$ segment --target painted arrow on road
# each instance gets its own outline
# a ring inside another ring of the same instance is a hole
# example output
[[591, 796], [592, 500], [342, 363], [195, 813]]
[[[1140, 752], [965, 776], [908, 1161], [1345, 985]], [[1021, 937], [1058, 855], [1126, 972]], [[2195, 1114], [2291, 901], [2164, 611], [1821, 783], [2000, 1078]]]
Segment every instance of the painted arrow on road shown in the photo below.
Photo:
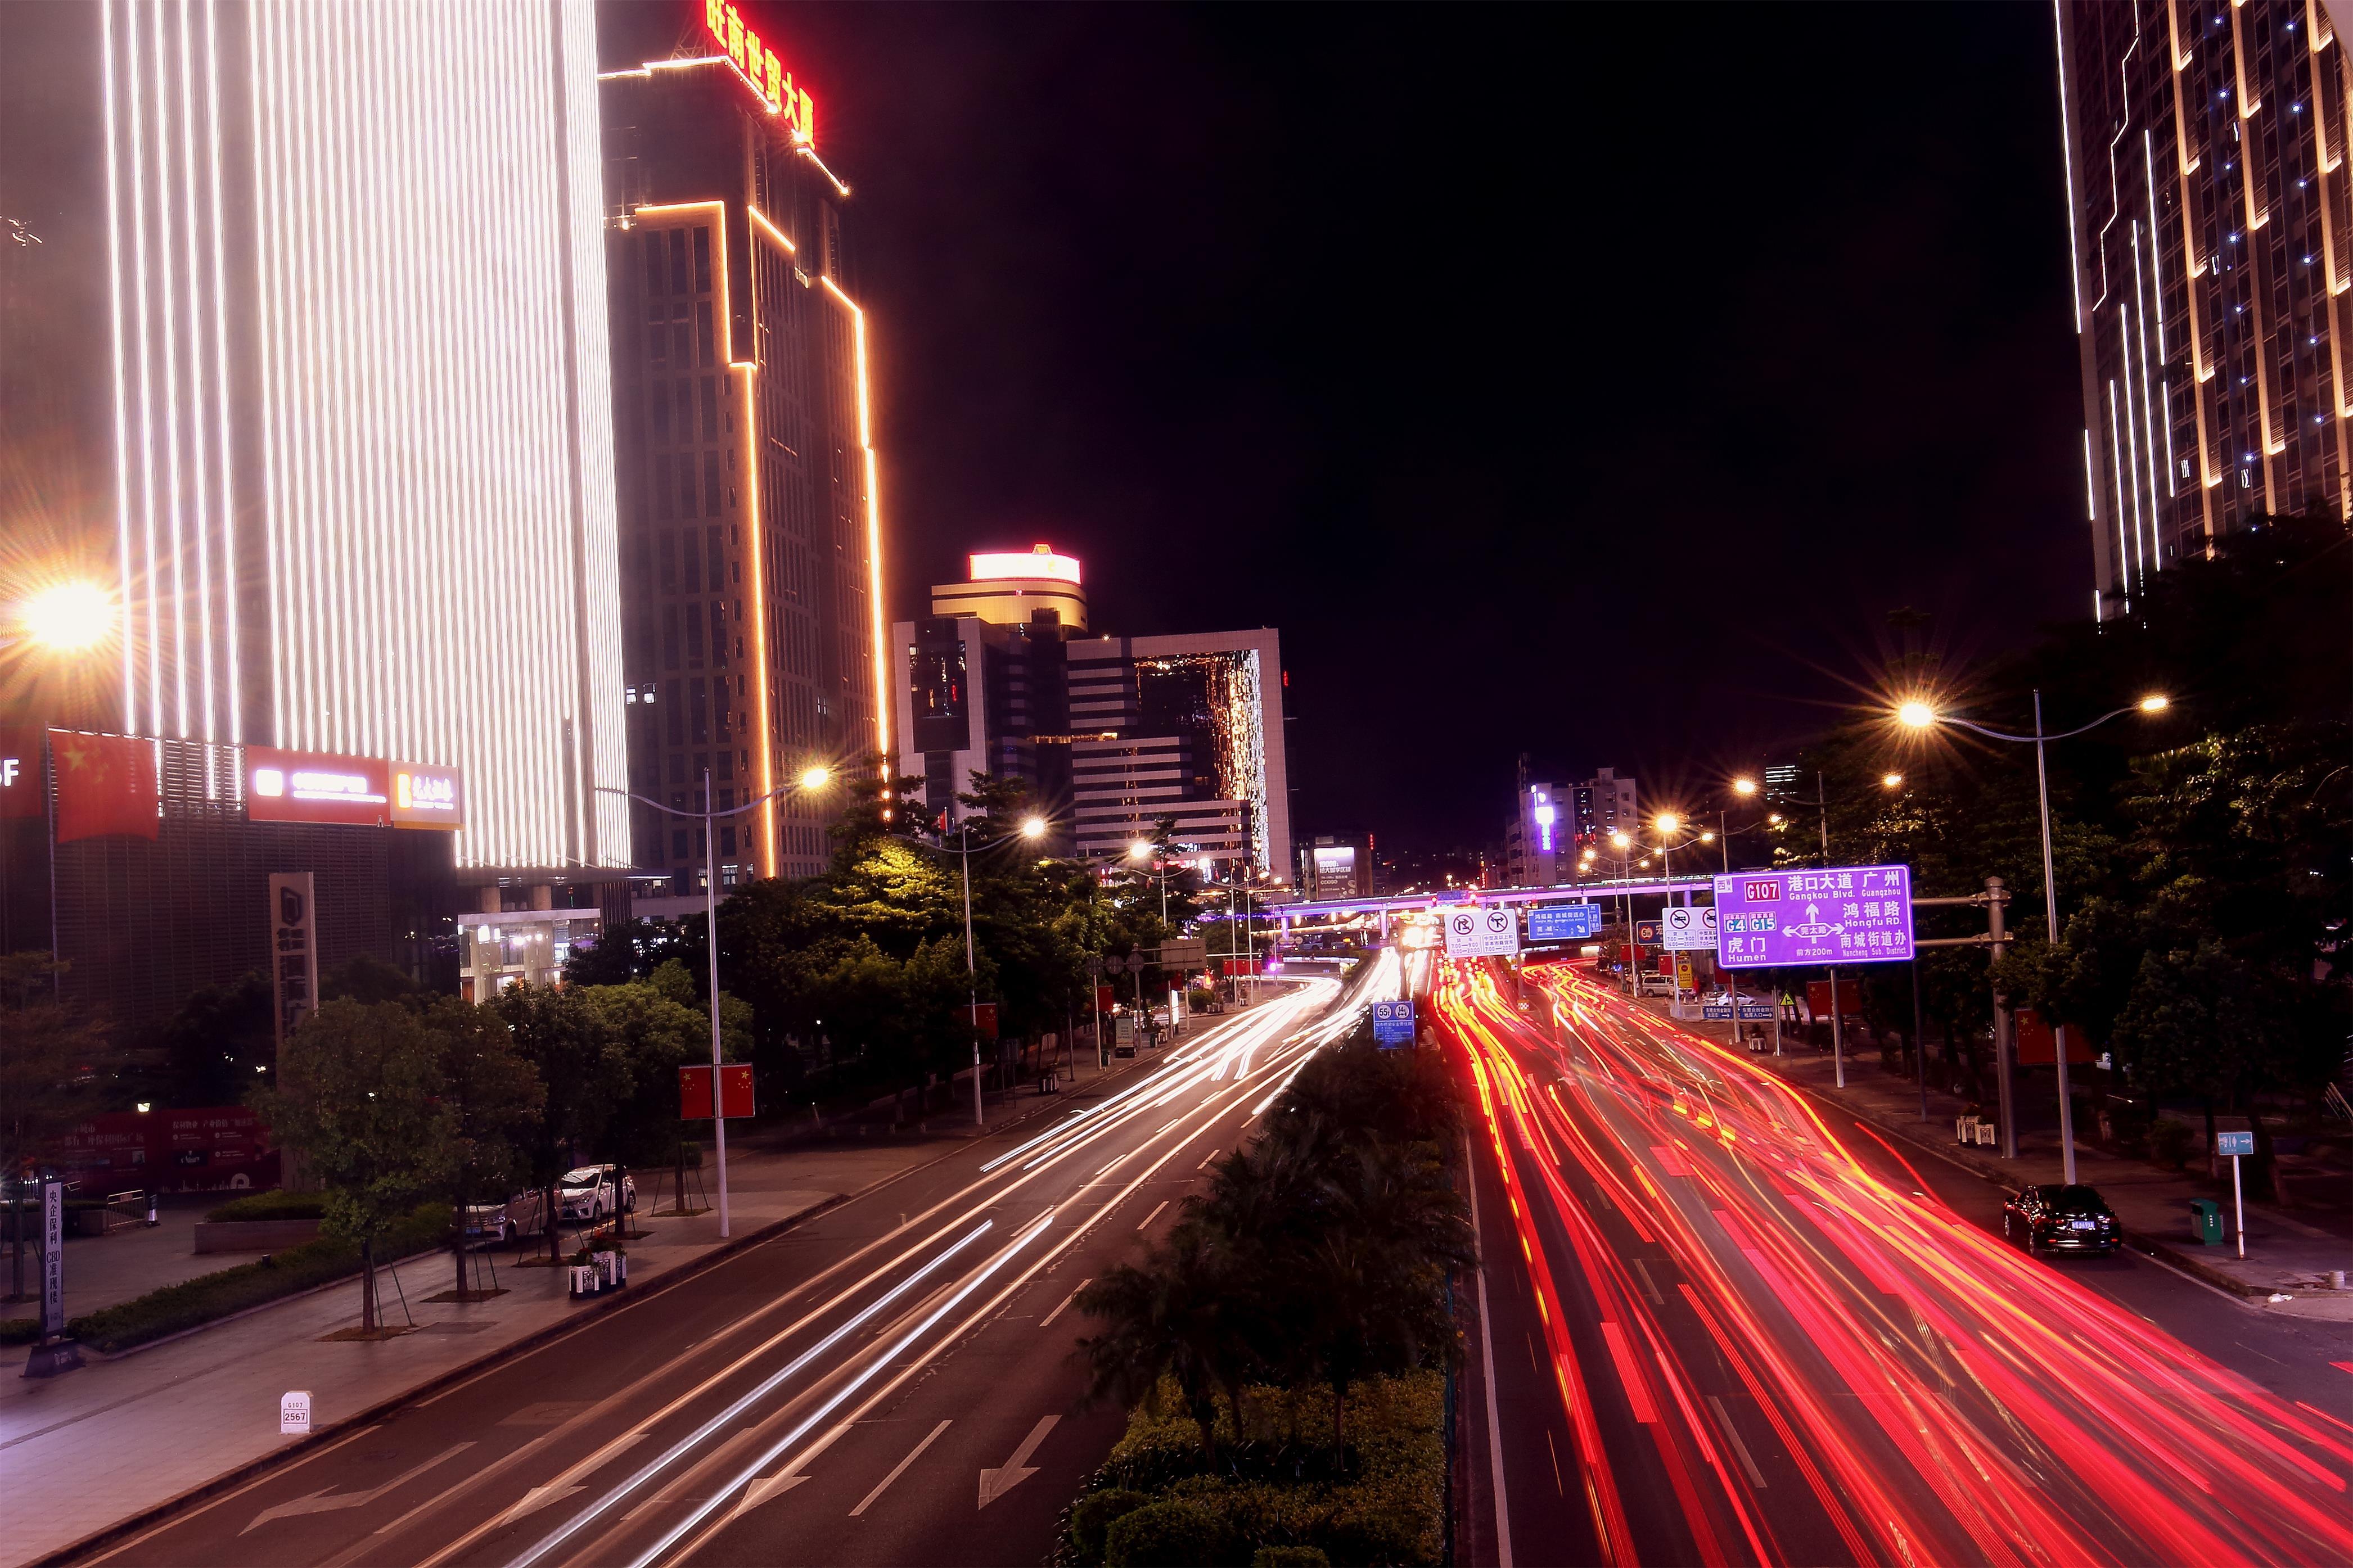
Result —
[[386, 1482], [370, 1490], [330, 1495], [327, 1489], [266, 1509], [257, 1515], [240, 1534], [247, 1533], [273, 1520], [364, 1507], [475, 1445], [470, 1441], [459, 1443]]
[[623, 1434], [558, 1475], [553, 1481], [528, 1488], [522, 1498], [491, 1521], [490, 1529], [506, 1525], [586, 1489], [586, 1480], [581, 1479], [648, 1436], [643, 1430]]
[[754, 1509], [772, 1498], [794, 1488], [811, 1478], [799, 1473], [801, 1468], [818, 1457], [849, 1429], [849, 1423], [839, 1424], [822, 1438], [793, 1459], [779, 1473], [753, 1480], [731, 1516], [731, 1520]]
[[1039, 1419], [1002, 1468], [981, 1469], [978, 1479], [978, 1509], [984, 1509], [1020, 1482], [1037, 1472], [1037, 1468], [1028, 1466], [1027, 1462], [1060, 1418], [1059, 1415], [1050, 1415]]

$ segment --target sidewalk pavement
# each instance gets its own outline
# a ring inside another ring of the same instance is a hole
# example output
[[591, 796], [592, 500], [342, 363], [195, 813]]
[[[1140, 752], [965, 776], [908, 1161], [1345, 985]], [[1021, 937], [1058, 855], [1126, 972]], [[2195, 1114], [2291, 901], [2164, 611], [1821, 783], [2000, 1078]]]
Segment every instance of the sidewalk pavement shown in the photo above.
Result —
[[[388, 1323], [413, 1318], [417, 1331], [375, 1342], [322, 1340], [359, 1321], [357, 1278], [171, 1339], [110, 1356], [89, 1352], [86, 1367], [46, 1381], [23, 1379], [24, 1347], [0, 1348], [0, 1463], [16, 1497], [41, 1501], [15, 1510], [0, 1544], [0, 1568], [33, 1563], [117, 1521], [150, 1510], [292, 1446], [276, 1430], [280, 1394], [293, 1388], [313, 1394], [313, 1442], [374, 1411], [579, 1319], [629, 1300], [634, 1289], [574, 1304], [565, 1269], [517, 1265], [545, 1251], [538, 1247], [494, 1255], [501, 1296], [469, 1303], [428, 1300], [455, 1284], [449, 1253], [427, 1253], [400, 1265], [396, 1281], [380, 1274], [379, 1296]], [[869, 1138], [813, 1144], [770, 1131], [730, 1140], [731, 1238], [726, 1250], [947, 1152], [976, 1135], [968, 1113], [934, 1112], [939, 1130], [922, 1137]], [[669, 1172], [641, 1171], [636, 1226], [652, 1234], [628, 1244], [630, 1287], [641, 1287], [723, 1252], [715, 1210], [683, 1218], [655, 1215], [670, 1205]], [[1086, 1059], [1075, 1093], [1049, 1096], [1017, 1091], [990, 1097], [989, 1131], [1040, 1111], [1058, 1113], [1106, 1078], [1149, 1062], [1118, 1062], [1108, 1073]], [[701, 1177], [709, 1201], [716, 1203], [715, 1174], [706, 1167]], [[232, 1256], [201, 1260], [215, 1268], [248, 1260]], [[73, 1310], [88, 1310], [89, 1298], [73, 1296]]]
[[[102, 1237], [69, 1236], [65, 1245], [66, 1310], [69, 1317], [94, 1311], [170, 1284], [257, 1259], [259, 1253], [195, 1254], [193, 1230], [207, 1212], [240, 1194], [223, 1192], [199, 1194], [172, 1194], [159, 1206], [157, 1226], [132, 1224]], [[28, 1299], [0, 1308], [0, 1316], [37, 1317], [39, 1310], [37, 1256], [33, 1245], [37, 1234], [26, 1245], [25, 1275]], [[8, 1279], [5, 1242], [0, 1244], [0, 1290]]]
[[[2327, 1284], [2331, 1270], [2353, 1270], [2353, 1205], [2343, 1201], [2285, 1212], [2250, 1197], [2245, 1207], [2247, 1257], [2237, 1258], [2228, 1182], [2220, 1190], [2195, 1166], [2183, 1173], [2108, 1152], [2083, 1141], [2078, 1131], [2078, 1181], [2096, 1188], [2116, 1212], [2129, 1244], [2208, 1283], [2270, 1310], [2300, 1317], [2353, 1322], [2353, 1289], [2336, 1290]], [[2063, 1170], [2055, 1124], [2021, 1127], [2019, 1159], [2002, 1162], [1989, 1148], [1959, 1145], [1954, 1129], [1967, 1105], [1930, 1086], [1930, 1121], [1922, 1121], [1917, 1081], [1884, 1071], [1875, 1047], [1847, 1054], [1845, 1089], [1837, 1088], [1832, 1057], [1785, 1034], [1784, 1055], [1749, 1053], [1752, 1063], [1872, 1123], [1881, 1131], [2008, 1188], [2060, 1183]], [[2191, 1236], [2189, 1199], [2220, 1197], [2228, 1242], [2219, 1247], [2201, 1244]], [[1681, 1026], [1730, 1047], [1731, 1025], [1685, 1019]], [[1671, 1016], [1665, 1002], [1645, 997], [1644, 1005], [1663, 1018]]]

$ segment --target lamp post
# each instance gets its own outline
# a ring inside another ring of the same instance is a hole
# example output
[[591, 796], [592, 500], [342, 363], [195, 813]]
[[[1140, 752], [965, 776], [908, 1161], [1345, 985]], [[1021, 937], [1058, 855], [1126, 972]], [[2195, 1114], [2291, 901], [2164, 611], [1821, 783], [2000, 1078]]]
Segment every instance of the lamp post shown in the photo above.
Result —
[[667, 805], [662, 802], [611, 786], [596, 786], [597, 793], [616, 794], [674, 817], [698, 817], [702, 821], [705, 844], [706, 933], [708, 952], [712, 1085], [721, 1236], [723, 1240], [731, 1235], [731, 1214], [726, 1157], [725, 1117], [721, 1074], [723, 1060], [716, 920], [718, 868], [715, 853], [715, 823], [719, 817], [739, 816], [754, 810], [774, 799], [822, 788], [831, 781], [830, 770], [819, 765], [805, 769], [795, 783], [781, 786], [724, 811], [712, 809], [712, 779], [709, 768], [704, 769], [703, 810], [697, 812]]
[[[1957, 725], [1981, 736], [2004, 742], [2034, 745], [2037, 766], [2038, 803], [2046, 910], [2046, 942], [2055, 945], [2059, 939], [2052, 827], [2045, 752], [2046, 742], [2082, 735], [2129, 712], [2158, 713], [2170, 707], [2168, 697], [2153, 693], [2071, 731], [2051, 735], [2044, 731], [2039, 688], [2032, 690], [2033, 732], [2027, 736], [1999, 731], [1957, 716], [1940, 713], [1926, 700], [1905, 701], [1896, 711], [1897, 721], [1910, 729], [1926, 730], [1942, 722]], [[2054, 1057], [2064, 1184], [2076, 1184], [2076, 1171], [2064, 1025], [2053, 1024]]]
[[[969, 818], [958, 823], [973, 1054], [973, 1074], [976, 1127], [984, 1127], [981, 1060], [977, 1019], [976, 962], [973, 929], [969, 869]], [[980, 847], [985, 849], [994, 847], [1018, 837], [1034, 841], [1045, 836], [1048, 825], [1042, 817], [1033, 816], [1025, 819], [1017, 833], [1006, 835]]]

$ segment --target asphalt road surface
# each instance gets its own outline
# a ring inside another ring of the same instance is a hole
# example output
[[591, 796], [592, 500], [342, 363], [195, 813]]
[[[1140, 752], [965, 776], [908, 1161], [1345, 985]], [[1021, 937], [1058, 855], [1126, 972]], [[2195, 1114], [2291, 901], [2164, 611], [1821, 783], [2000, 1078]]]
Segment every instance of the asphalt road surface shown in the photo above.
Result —
[[1124, 1428], [1122, 1410], [1078, 1408], [1085, 1377], [1071, 1351], [1087, 1326], [1070, 1300], [1088, 1279], [1134, 1255], [1136, 1239], [1161, 1232], [1209, 1157], [1238, 1144], [1249, 1122], [1333, 1027], [1339, 985], [1317, 979], [1174, 1047], [1107, 1094], [918, 1168], [672, 1289], [662, 1289], [91, 1557], [105, 1563], [338, 1568], [701, 1564], [1035, 1564], [1050, 1548], [1058, 1514]]
[[[2274, 1325], [2143, 1259], [2031, 1259], [1994, 1233], [1999, 1194], [1844, 1122], [1735, 1053], [1659, 1021], [1576, 970], [1529, 970], [1524, 1013], [1483, 969], [1448, 971], [1435, 1002], [1441, 1026], [1466, 1051], [1475, 1085], [1473, 1171], [1484, 1272], [1470, 1355], [1481, 1365], [1462, 1434], [1473, 1449], [1464, 1556], [1505, 1563], [2184, 1563], [2353, 1562], [2353, 1430], [2324, 1325]], [[2219, 1360], [2186, 1346], [2168, 1322], [2222, 1352]]]

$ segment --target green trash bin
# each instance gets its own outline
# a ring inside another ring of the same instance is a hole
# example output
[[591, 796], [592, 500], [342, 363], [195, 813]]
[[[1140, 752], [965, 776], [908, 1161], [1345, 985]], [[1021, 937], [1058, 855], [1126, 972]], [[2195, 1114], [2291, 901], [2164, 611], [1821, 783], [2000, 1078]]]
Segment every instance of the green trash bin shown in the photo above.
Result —
[[2221, 1245], [2224, 1239], [2221, 1217], [2218, 1202], [2207, 1199], [2193, 1199], [2189, 1201], [2193, 1238], [2206, 1245]]

